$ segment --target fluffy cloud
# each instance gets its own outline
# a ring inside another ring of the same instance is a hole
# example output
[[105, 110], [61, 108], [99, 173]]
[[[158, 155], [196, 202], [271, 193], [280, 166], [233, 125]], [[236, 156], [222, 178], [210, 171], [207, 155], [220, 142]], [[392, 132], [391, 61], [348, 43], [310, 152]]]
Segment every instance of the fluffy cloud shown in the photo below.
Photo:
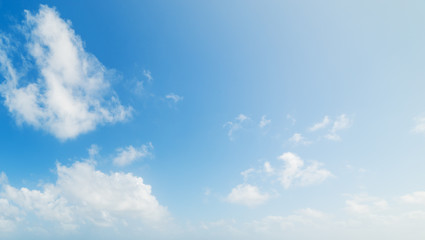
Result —
[[15, 41], [2, 36], [0, 47], [0, 57], [1, 73], [6, 80], [0, 85], [0, 91], [5, 100], [4, 103], [19, 123], [25, 123], [47, 131], [63, 141], [95, 129], [97, 125], [125, 120], [131, 115], [131, 108], [122, 106], [110, 86], [109, 80], [112, 76], [111, 71], [107, 70], [97, 59], [94, 55], [86, 52], [83, 47], [83, 42], [71, 27], [71, 23], [60, 18], [59, 14], [52, 8], [42, 5], [38, 13], [34, 15], [26, 10], [26, 17], [21, 28], [26, 38], [25, 48], [28, 53], [18, 53], [19, 56], [24, 56], [24, 65], [29, 66], [29, 69], [19, 71], [14, 68], [12, 56], [14, 48], [8, 43]]
[[144, 158], [150, 155], [152, 153], [150, 152], [153, 148], [153, 145], [150, 143], [147, 144], [142, 146], [138, 148], [136, 148], [131, 145], [125, 148], [121, 148], [117, 149], [118, 154], [117, 155], [113, 160], [114, 165], [123, 166], [128, 165], [137, 160], [140, 159]]
[[284, 166], [279, 174], [279, 179], [285, 189], [295, 185], [305, 186], [320, 183], [329, 177], [332, 176], [331, 172], [325, 169], [321, 168], [322, 163], [314, 162], [308, 166], [304, 166], [304, 161], [300, 157], [293, 153], [287, 152], [277, 158], [284, 162]]
[[264, 194], [259, 191], [258, 187], [248, 184], [241, 184], [232, 189], [231, 193], [226, 198], [228, 202], [239, 204], [252, 207], [255, 206], [260, 205], [264, 203], [269, 199], [269, 195], [265, 193]]
[[16, 224], [20, 219], [21, 214], [19, 210], [16, 206], [11, 205], [7, 199], [1, 198], [0, 199], [0, 232], [6, 232], [15, 230]]
[[316, 131], [325, 127], [330, 123], [330, 120], [328, 116], [325, 116], [323, 120], [322, 121], [322, 122], [317, 123], [313, 125], [313, 126], [308, 129], [311, 131]]
[[[144, 184], [143, 179], [130, 174], [115, 172], [108, 174], [96, 170], [93, 164], [84, 162], [75, 162], [72, 166], [68, 167], [57, 164], [57, 182], [53, 184], [45, 184], [41, 190], [32, 190], [25, 188], [16, 188], [5, 183], [3, 183], [0, 202], [0, 210], [5, 205], [12, 205], [7, 207], [10, 211], [18, 208], [28, 214], [32, 213], [41, 219], [61, 224], [64, 229], [74, 229], [88, 222], [98, 226], [110, 226], [122, 222], [138, 222], [148, 226], [164, 223], [169, 218], [167, 209], [159, 204], [151, 192], [151, 186]], [[4, 214], [4, 211], [0, 216], [0, 223]]]

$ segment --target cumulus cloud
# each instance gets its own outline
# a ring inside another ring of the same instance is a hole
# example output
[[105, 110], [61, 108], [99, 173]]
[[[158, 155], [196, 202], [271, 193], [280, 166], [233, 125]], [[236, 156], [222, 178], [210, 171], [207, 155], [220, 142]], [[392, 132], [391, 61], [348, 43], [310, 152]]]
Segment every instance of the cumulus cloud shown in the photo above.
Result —
[[334, 122], [329, 132], [325, 137], [330, 140], [337, 141], [341, 140], [341, 138], [337, 133], [342, 130], [351, 127], [352, 121], [352, 120], [348, 118], [345, 114], [341, 114], [343, 115], [338, 116], [336, 120]]
[[19, 209], [15, 206], [11, 205], [9, 201], [7, 199], [1, 198], [0, 199], [0, 232], [6, 232], [15, 230], [16, 226], [16, 223], [20, 221], [20, 216], [22, 215]]
[[277, 158], [284, 162], [284, 166], [279, 175], [279, 179], [282, 184], [284, 188], [288, 188], [293, 185], [297, 185], [304, 186], [321, 183], [322, 182], [329, 177], [332, 176], [331, 172], [323, 168], [321, 168], [322, 164], [318, 162], [314, 162], [307, 166], [304, 166], [305, 164], [303, 160], [300, 157], [293, 153], [287, 152]]
[[264, 203], [268, 200], [270, 196], [266, 193], [261, 193], [258, 187], [248, 184], [241, 184], [233, 188], [229, 195], [226, 197], [227, 201], [232, 203], [239, 204], [251, 207], [263, 204]]
[[234, 121], [228, 121], [228, 122], [224, 124], [224, 127], [229, 129], [228, 132], [228, 136], [230, 140], [233, 140], [234, 138], [234, 133], [239, 130], [243, 128], [243, 126], [242, 124], [249, 119], [246, 115], [242, 114], [239, 114], [235, 119]]
[[14, 48], [10, 44], [14, 39], [10, 40], [3, 36], [0, 46], [0, 71], [5, 80], [0, 87], [1, 94], [5, 99], [4, 103], [15, 118], [18, 123], [25, 123], [37, 128], [45, 130], [62, 140], [74, 138], [81, 134], [94, 130], [98, 125], [123, 121], [131, 116], [131, 108], [122, 106], [118, 98], [110, 86], [111, 70], [106, 69], [95, 56], [85, 51], [81, 39], [71, 27], [71, 23], [60, 18], [59, 13], [54, 9], [41, 4], [39, 12], [34, 14], [26, 10], [25, 19], [20, 27], [26, 40], [24, 44], [26, 52], [16, 54], [24, 57], [24, 65], [29, 66], [24, 70], [15, 69], [14, 63], [19, 57], [12, 58]]
[[330, 120], [328, 116], [325, 116], [323, 120], [320, 122], [315, 124], [311, 127], [308, 129], [311, 131], [316, 131], [320, 129], [325, 128], [330, 122]]
[[[141, 178], [129, 173], [114, 172], [107, 174], [95, 169], [94, 164], [83, 162], [75, 162], [72, 166], [68, 167], [57, 164], [57, 180], [55, 184], [45, 184], [41, 190], [32, 190], [25, 188], [16, 188], [8, 184], [3, 184], [0, 202], [0, 209], [5, 205], [12, 205], [7, 207], [14, 215], [18, 208], [26, 214], [34, 214], [41, 219], [58, 223], [65, 229], [74, 229], [88, 222], [98, 226], [110, 226], [122, 222], [138, 222], [147, 226], [152, 226], [168, 220], [168, 212], [166, 208], [160, 205], [152, 193], [150, 185], [146, 185]], [[0, 222], [4, 214], [4, 211], [0, 216]]]
[[183, 97], [173, 93], [171, 93], [167, 95], [166, 94], [165, 98], [170, 100], [174, 102], [175, 103], [176, 103], [183, 100]]
[[265, 115], [263, 115], [260, 121], [259, 126], [261, 128], [263, 128], [271, 123], [271, 120], [269, 119], [267, 119]]
[[136, 148], [131, 145], [130, 145], [125, 148], [121, 148], [117, 149], [117, 156], [113, 159], [113, 163], [116, 165], [121, 166], [125, 166], [130, 164], [139, 159], [141, 159], [151, 155], [151, 151], [153, 148], [153, 144], [149, 142], [148, 144], [140, 146], [139, 148]]

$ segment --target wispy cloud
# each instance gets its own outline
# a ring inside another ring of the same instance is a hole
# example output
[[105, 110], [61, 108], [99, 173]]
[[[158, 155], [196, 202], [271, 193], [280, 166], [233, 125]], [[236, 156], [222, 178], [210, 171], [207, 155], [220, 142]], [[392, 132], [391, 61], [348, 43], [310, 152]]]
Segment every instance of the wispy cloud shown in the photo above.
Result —
[[294, 143], [296, 144], [300, 144], [307, 145], [311, 143], [311, 142], [306, 140], [300, 133], [295, 133], [290, 139], [289, 137], [289, 141]]
[[149, 142], [148, 144], [140, 146], [139, 148], [136, 148], [131, 145], [130, 145], [125, 148], [121, 148], [117, 149], [117, 156], [113, 159], [113, 163], [116, 165], [121, 166], [125, 166], [130, 164], [139, 159], [142, 159], [150, 155], [151, 155], [151, 151], [153, 147], [152, 143]]
[[376, 213], [376, 212], [388, 209], [388, 203], [386, 200], [379, 198], [370, 196], [366, 194], [360, 194], [358, 195], [348, 195], [349, 199], [345, 201], [346, 205], [346, 210], [352, 214], [363, 215], [369, 216]]
[[425, 117], [417, 117], [415, 118], [414, 119], [415, 123], [415, 127], [413, 128], [413, 132], [418, 133], [425, 133]]
[[309, 131], [316, 131], [320, 129], [324, 128], [329, 125], [330, 121], [329, 117], [327, 116], [325, 116], [323, 120], [321, 122], [317, 123], [315, 123], [311, 128], [310, 126]]
[[405, 195], [401, 197], [402, 200], [407, 203], [421, 204], [425, 205], [425, 191], [417, 191], [410, 194]]
[[334, 122], [329, 132], [325, 137], [330, 140], [337, 141], [341, 140], [341, 138], [338, 134], [339, 131], [349, 128], [352, 124], [352, 120], [348, 118], [345, 114], [341, 114], [343, 115], [338, 116], [336, 120]]
[[146, 78], [148, 82], [152, 82], [153, 80], [153, 78], [151, 72], [149, 70], [145, 70], [144, 69], [143, 74]]
[[266, 118], [266, 117], [267, 116], [263, 115], [259, 123], [259, 127], [262, 128], [263, 128], [271, 123], [271, 120]]
[[291, 121], [292, 125], [295, 125], [296, 121], [296, 120], [292, 115], [288, 114], [287, 113], [286, 118]]
[[239, 130], [242, 129], [243, 125], [242, 127], [243, 122], [244, 122], [249, 119], [246, 115], [242, 114], [239, 114], [235, 119], [234, 121], [230, 121], [224, 124], [224, 127], [229, 129], [228, 132], [228, 136], [230, 140], [233, 140], [234, 138], [234, 133]]
[[171, 100], [175, 103], [182, 101], [184, 99], [183, 97], [173, 93], [171, 93], [167, 95], [166, 94], [165, 98]]
[[28, 53], [18, 53], [19, 56], [30, 56], [23, 61], [31, 63], [29, 73], [15, 69], [11, 57], [12, 49], [3, 36], [0, 46], [0, 57], [1, 73], [6, 80], [0, 87], [1, 94], [5, 99], [4, 103], [19, 123], [25, 123], [45, 130], [62, 140], [70, 139], [95, 129], [100, 124], [122, 121], [130, 117], [132, 108], [122, 106], [118, 98], [110, 87], [109, 79], [114, 75], [100, 63], [95, 56], [85, 51], [80, 37], [76, 35], [69, 22], [61, 19], [55, 10], [42, 4], [38, 13], [34, 14], [27, 11], [25, 20], [20, 28], [27, 39], [26, 45]]

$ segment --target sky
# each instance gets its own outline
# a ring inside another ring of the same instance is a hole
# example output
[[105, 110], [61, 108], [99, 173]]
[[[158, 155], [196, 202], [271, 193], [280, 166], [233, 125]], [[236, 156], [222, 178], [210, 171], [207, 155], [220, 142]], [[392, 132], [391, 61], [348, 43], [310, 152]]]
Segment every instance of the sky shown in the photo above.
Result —
[[425, 106], [425, 67], [425, 3], [421, 1], [253, 1], [249, 0], [215, 1], [123, 1], [44, 1], [0, 0], [0, 239], [7, 239], [274, 239], [379, 239], [420, 239], [425, 237]]

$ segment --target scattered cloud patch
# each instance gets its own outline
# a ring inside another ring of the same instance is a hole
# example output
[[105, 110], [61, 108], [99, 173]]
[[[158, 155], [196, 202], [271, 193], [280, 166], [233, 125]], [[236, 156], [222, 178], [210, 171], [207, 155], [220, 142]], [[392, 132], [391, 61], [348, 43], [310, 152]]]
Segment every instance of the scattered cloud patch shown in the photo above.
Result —
[[247, 206], [252, 207], [263, 204], [264, 203], [268, 200], [270, 196], [266, 193], [261, 193], [258, 188], [258, 187], [248, 184], [241, 184], [233, 188], [230, 194], [226, 198], [228, 202]]
[[232, 121], [225, 123], [223, 127], [228, 128], [228, 136], [231, 141], [232, 139], [233, 141], [235, 132], [236, 132], [244, 127], [243, 126], [242, 124], [249, 119], [246, 115], [242, 114], [239, 114], [232, 123]]
[[418, 133], [425, 133], [425, 117], [417, 117], [413, 120], [415, 121], [415, 126], [413, 130], [413, 132]]
[[349, 195], [350, 199], [349, 199], [345, 201], [346, 205], [346, 210], [351, 213], [353, 214], [362, 215], [367, 215], [369, 216], [376, 213], [376, 212], [388, 209], [388, 203], [386, 200], [375, 197], [372, 197], [366, 194], [362, 194], [358, 195]]
[[152, 143], [149, 142], [148, 144], [140, 146], [139, 148], [136, 148], [131, 145], [130, 145], [125, 148], [121, 148], [117, 149], [117, 156], [113, 159], [113, 163], [116, 165], [121, 166], [125, 166], [130, 164], [137, 160], [144, 158], [150, 155], [151, 155], [151, 151], [153, 147]]
[[341, 140], [341, 138], [338, 134], [339, 131], [349, 128], [352, 124], [352, 120], [348, 118], [345, 114], [341, 114], [343, 115], [338, 116], [336, 120], [334, 122], [329, 132], [325, 137], [330, 140], [337, 141]]
[[418, 191], [402, 196], [401, 198], [404, 202], [414, 204], [421, 204], [425, 205], [425, 191]]
[[290, 152], [286, 152], [277, 158], [284, 162], [284, 166], [282, 170], [278, 173], [280, 181], [284, 187], [286, 189], [294, 185], [305, 186], [321, 183], [322, 182], [329, 177], [332, 176], [331, 172], [321, 167], [323, 165], [318, 162], [314, 162], [307, 166], [304, 166], [305, 164], [301, 158], [295, 154]]
[[143, 74], [146, 78], [148, 82], [152, 82], [153, 80], [153, 78], [151, 72], [149, 70], [145, 70], [144, 69]]
[[256, 171], [255, 170], [254, 168], [250, 168], [246, 170], [241, 172], [242, 177], [243, 175], [244, 181], [247, 181], [250, 174], [251, 174]]
[[315, 123], [311, 128], [310, 126], [309, 131], [316, 131], [320, 129], [324, 128], [329, 125], [330, 121], [329, 117], [327, 116], [325, 116], [323, 120], [321, 122], [317, 123]]
[[81, 39], [71, 27], [70, 21], [63, 20], [55, 9], [42, 5], [36, 14], [26, 11], [25, 19], [20, 27], [28, 42], [24, 43], [27, 53], [17, 53], [30, 68], [26, 71], [15, 69], [14, 61], [11, 57], [14, 49], [7, 43], [16, 40], [5, 41], [6, 37], [2, 34], [0, 48], [0, 71], [5, 80], [0, 86], [0, 92], [5, 100], [4, 104], [13, 115], [18, 123], [25, 123], [39, 129], [43, 129], [61, 140], [74, 138], [81, 134], [94, 130], [98, 125], [123, 121], [131, 116], [131, 108], [122, 106], [118, 98], [110, 86], [110, 78], [114, 78], [112, 73], [101, 64], [95, 56], [85, 51]]
[[265, 217], [259, 220], [256, 220], [248, 224], [253, 229], [257, 232], [270, 234], [272, 232], [280, 232], [285, 231], [296, 228], [297, 226], [302, 227], [312, 227], [318, 225], [327, 221], [329, 217], [324, 213], [320, 211], [311, 208], [307, 208], [294, 212], [296, 213], [286, 216], [273, 216], [273, 215]]
[[171, 93], [167, 95], [166, 94], [165, 98], [174, 102], [175, 103], [177, 103], [183, 100], [183, 97], [175, 94], [173, 93]]
[[289, 137], [289, 141], [294, 143], [296, 144], [300, 144], [307, 145], [311, 143], [310, 141], [305, 140], [305, 138], [299, 133], [295, 133], [290, 139]]
[[265, 115], [263, 115], [260, 121], [259, 126], [261, 128], [263, 128], [271, 123], [271, 120], [269, 119], [267, 119]]

